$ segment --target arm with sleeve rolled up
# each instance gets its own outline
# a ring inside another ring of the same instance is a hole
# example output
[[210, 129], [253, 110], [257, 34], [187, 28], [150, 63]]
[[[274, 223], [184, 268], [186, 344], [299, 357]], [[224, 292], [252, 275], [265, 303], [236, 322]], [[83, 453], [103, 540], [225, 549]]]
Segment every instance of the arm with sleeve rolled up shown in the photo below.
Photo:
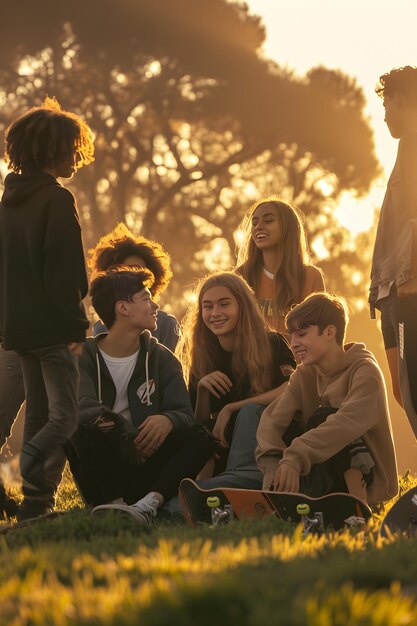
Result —
[[358, 367], [358, 371], [353, 374], [351, 388], [337, 412], [329, 415], [325, 421], [317, 427], [307, 431], [301, 436], [296, 438], [284, 452], [280, 463], [290, 465], [304, 475], [308, 474], [313, 464], [321, 463], [332, 457], [356, 439], [362, 436], [376, 424], [381, 411], [381, 402], [383, 402], [382, 379], [377, 374], [373, 375]]
[[292, 376], [282, 395], [275, 400], [266, 408], [261, 417], [257, 433], [257, 439], [258, 445], [256, 449], [256, 459], [258, 466], [264, 475], [263, 485], [263, 489], [269, 489], [272, 483], [277, 467], [286, 447], [283, 437], [296, 413], [301, 410], [302, 406], [301, 399], [301, 391], [297, 369]]

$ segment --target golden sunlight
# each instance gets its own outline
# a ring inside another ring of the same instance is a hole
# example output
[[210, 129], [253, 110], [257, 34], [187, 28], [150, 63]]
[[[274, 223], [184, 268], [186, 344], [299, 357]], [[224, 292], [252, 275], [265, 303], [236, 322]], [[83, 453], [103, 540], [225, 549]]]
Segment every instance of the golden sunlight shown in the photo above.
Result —
[[383, 195], [379, 185], [364, 198], [359, 198], [349, 192], [343, 192], [340, 197], [338, 204], [335, 210], [335, 214], [341, 225], [349, 230], [353, 237], [368, 230], [372, 227], [374, 220], [376, 208], [381, 204]]

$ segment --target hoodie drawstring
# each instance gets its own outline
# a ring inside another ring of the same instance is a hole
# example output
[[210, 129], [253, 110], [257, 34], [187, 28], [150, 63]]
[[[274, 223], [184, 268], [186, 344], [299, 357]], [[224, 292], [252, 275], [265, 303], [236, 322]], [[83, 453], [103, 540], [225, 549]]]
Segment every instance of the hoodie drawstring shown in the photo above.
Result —
[[151, 406], [153, 404], [150, 400], [150, 393], [149, 374], [148, 365], [149, 351], [146, 352], [145, 363], [146, 382], [147, 402], [147, 406]]
[[102, 402], [102, 397], [101, 378], [101, 371], [99, 357], [98, 352], [96, 352], [97, 375], [98, 391], [98, 399], [101, 404]]

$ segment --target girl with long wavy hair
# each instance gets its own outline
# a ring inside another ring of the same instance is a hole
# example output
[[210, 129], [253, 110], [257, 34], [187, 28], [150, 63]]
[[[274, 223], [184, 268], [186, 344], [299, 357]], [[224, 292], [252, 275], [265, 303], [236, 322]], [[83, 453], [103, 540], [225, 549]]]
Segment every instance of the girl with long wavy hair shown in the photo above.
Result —
[[243, 221], [242, 229], [245, 234], [243, 242], [238, 251], [237, 260], [237, 270], [247, 281], [254, 291], [260, 308], [270, 327], [280, 332], [285, 332], [285, 316], [294, 305], [299, 303], [312, 292], [325, 290], [324, 280], [321, 271], [309, 263], [306, 236], [299, 210], [294, 206], [285, 202], [278, 197], [273, 196], [254, 203]]
[[[177, 351], [189, 383], [189, 390], [197, 421], [210, 426], [210, 420], [214, 420], [213, 434], [223, 448], [228, 449], [244, 406], [254, 403], [265, 406], [281, 394], [295, 366], [294, 357], [284, 337], [276, 332], [268, 332], [251, 289], [242, 277], [232, 272], [214, 273], [197, 286], [197, 299], [184, 319], [182, 336]], [[250, 449], [241, 451], [244, 464], [254, 464], [255, 437], [260, 411], [250, 411], [255, 421]]]

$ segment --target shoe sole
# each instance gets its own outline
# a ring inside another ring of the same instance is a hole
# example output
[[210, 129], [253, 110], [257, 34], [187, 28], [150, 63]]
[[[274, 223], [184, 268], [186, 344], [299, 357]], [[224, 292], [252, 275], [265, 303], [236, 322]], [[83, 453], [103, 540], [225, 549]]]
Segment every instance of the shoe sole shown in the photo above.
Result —
[[114, 508], [105, 508], [92, 511], [92, 516], [101, 515], [116, 514], [124, 516], [134, 520], [138, 523], [145, 526], [149, 526], [152, 524], [143, 518], [137, 517], [128, 511], [122, 509]]

